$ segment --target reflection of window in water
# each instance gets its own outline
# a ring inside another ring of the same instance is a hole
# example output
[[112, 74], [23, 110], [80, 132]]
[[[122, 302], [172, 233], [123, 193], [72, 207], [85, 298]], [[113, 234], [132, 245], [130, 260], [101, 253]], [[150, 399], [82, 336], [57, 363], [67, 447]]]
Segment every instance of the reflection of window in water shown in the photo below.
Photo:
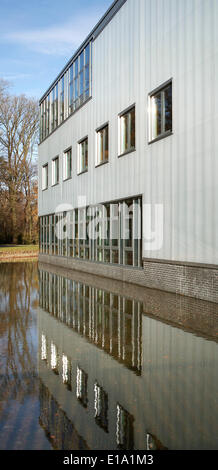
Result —
[[44, 334], [42, 334], [41, 337], [41, 360], [43, 361], [47, 361], [47, 342], [46, 338]]
[[71, 390], [71, 364], [69, 360], [66, 355], [63, 354], [62, 359], [62, 377], [63, 383], [67, 386], [68, 390]]
[[52, 342], [51, 345], [51, 368], [53, 372], [57, 374], [59, 373], [58, 370], [58, 353], [56, 345]]
[[134, 419], [133, 416], [128, 413], [122, 406], [118, 404], [117, 407], [117, 432], [116, 430], [117, 445], [118, 449], [128, 450], [129, 449], [134, 449], [134, 430], [133, 423]]
[[166, 449], [158, 439], [153, 435], [149, 433], [147, 433], [146, 436], [146, 450], [162, 450]]
[[86, 442], [83, 439], [77, 432], [73, 424], [53, 396], [47, 387], [40, 381], [39, 386], [39, 395], [40, 411], [39, 422], [45, 431], [47, 437], [51, 443], [52, 447], [56, 450], [83, 450], [88, 449]]
[[96, 383], [95, 382], [94, 389], [94, 399], [95, 419], [97, 424], [107, 432], [108, 432], [108, 396], [106, 392]]
[[88, 392], [87, 388], [88, 376], [83, 370], [78, 367], [77, 368], [77, 380], [76, 395], [78, 399], [84, 407], [87, 407], [88, 401]]

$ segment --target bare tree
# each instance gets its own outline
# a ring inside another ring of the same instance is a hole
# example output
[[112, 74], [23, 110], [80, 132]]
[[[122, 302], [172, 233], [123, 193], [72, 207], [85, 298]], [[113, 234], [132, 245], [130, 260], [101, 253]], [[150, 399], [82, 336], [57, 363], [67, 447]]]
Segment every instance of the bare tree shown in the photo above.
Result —
[[38, 138], [38, 131], [39, 121], [37, 100], [28, 98], [24, 95], [16, 96], [9, 94], [8, 89], [8, 84], [1, 80], [0, 83], [0, 192], [4, 190], [5, 196], [8, 200], [10, 231], [12, 244], [16, 241], [17, 235], [17, 205], [25, 198], [24, 207], [26, 211], [26, 219], [30, 220], [31, 182], [36, 175], [33, 158], [33, 150]]

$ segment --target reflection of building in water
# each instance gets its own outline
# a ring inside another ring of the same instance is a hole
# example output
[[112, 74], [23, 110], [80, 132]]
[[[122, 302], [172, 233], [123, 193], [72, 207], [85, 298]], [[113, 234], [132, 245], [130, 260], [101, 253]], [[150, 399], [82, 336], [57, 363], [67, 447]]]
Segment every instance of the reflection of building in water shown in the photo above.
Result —
[[66, 414], [60, 407], [56, 400], [52, 396], [48, 388], [40, 381], [39, 391], [40, 405], [40, 414], [39, 421], [41, 425], [45, 430], [46, 434], [52, 445], [54, 449], [59, 449], [68, 450], [72, 449], [77, 450], [87, 450], [88, 448], [86, 443], [81, 436], [79, 436], [72, 422], [68, 418]]
[[141, 367], [141, 327], [142, 303], [99, 289], [50, 273], [44, 271], [40, 271], [40, 306], [61, 321], [69, 326], [92, 342], [97, 346], [114, 356], [121, 362], [140, 375]]
[[[39, 342], [39, 375], [46, 390], [72, 425], [76, 435], [72, 448], [78, 445], [78, 436], [82, 436], [82, 441], [91, 449], [217, 449], [216, 433], [218, 414], [216, 399], [218, 388], [218, 375], [216, 363], [218, 346], [216, 342], [191, 334], [143, 314], [141, 302], [125, 297], [126, 291], [121, 296], [78, 281], [67, 279], [62, 276], [40, 271], [40, 306], [38, 316]], [[45, 429], [53, 435], [52, 420], [52, 410], [49, 423], [42, 415], [48, 413], [43, 405], [40, 414]], [[65, 434], [65, 429], [72, 429], [62, 421], [59, 425], [59, 432]], [[61, 438], [56, 447], [63, 448]], [[69, 432], [69, 437], [63, 438], [69, 442], [72, 438]], [[57, 368], [53, 374], [53, 365]]]

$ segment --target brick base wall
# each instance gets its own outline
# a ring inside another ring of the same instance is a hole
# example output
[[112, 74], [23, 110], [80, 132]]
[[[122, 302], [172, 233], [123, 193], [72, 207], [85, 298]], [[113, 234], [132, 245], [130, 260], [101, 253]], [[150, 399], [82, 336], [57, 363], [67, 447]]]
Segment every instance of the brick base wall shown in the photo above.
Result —
[[155, 262], [143, 260], [143, 267], [142, 269], [125, 266], [120, 266], [89, 261], [85, 260], [40, 254], [39, 261], [44, 263], [62, 267], [66, 269], [71, 269], [86, 273], [121, 281], [142, 286], [183, 295], [212, 302], [218, 302], [218, 270], [201, 266], [185, 266], [173, 263], [159, 262]]
[[201, 266], [192, 266], [166, 263], [164, 262], [153, 262], [144, 260], [143, 265], [146, 281], [146, 286], [170, 292], [174, 292], [183, 295], [214, 302], [218, 302], [218, 269], [209, 268]]

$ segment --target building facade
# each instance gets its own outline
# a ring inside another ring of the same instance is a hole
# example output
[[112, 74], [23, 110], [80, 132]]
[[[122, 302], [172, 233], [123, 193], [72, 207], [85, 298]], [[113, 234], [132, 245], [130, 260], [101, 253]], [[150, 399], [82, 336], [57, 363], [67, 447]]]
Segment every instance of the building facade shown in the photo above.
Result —
[[214, 302], [218, 301], [218, 272], [217, 161], [218, 139], [216, 129], [218, 122], [218, 92], [217, 88], [218, 52], [217, 30], [218, 6], [216, 0], [166, 0], [159, 2], [151, 0], [116, 0], [112, 5], [40, 100], [39, 192], [40, 242], [40, 261], [162, 290], [178, 293]]

